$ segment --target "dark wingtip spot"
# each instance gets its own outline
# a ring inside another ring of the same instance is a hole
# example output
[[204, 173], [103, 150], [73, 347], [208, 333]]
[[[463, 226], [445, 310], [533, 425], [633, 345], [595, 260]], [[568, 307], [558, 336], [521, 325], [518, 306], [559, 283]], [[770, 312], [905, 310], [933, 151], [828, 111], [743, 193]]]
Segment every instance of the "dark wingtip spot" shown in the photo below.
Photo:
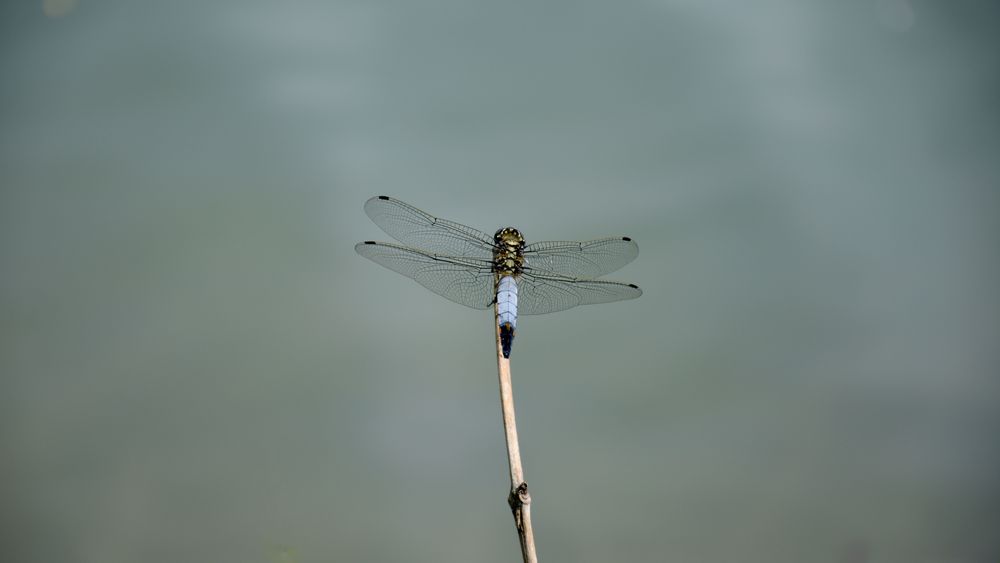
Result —
[[364, 241], [364, 244], [369, 245], [373, 245], [378, 244], [374, 241], [370, 241]]
[[640, 289], [639, 288], [637, 285], [633, 284], [628, 284], [630, 288], [631, 287], [636, 289]]
[[631, 241], [633, 240], [629, 237], [622, 237], [622, 240], [625, 241]]
[[383, 200], [387, 200], [391, 199], [387, 196], [380, 195], [379, 197], [378, 195], [378, 199]]

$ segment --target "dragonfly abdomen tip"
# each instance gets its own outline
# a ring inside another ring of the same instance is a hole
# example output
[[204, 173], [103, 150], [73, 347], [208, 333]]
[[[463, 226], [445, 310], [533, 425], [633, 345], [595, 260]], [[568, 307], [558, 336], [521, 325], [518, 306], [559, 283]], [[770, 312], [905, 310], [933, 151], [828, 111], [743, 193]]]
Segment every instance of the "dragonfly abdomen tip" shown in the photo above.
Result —
[[502, 353], [504, 358], [509, 358], [512, 345], [512, 340], [514, 339], [515, 329], [513, 325], [509, 322], [505, 322], [500, 325], [500, 334]]

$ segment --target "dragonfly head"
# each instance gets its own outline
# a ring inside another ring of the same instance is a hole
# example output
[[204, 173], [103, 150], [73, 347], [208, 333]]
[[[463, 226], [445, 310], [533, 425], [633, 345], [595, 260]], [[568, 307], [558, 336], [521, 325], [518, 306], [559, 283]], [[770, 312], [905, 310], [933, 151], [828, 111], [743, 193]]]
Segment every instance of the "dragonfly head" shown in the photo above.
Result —
[[506, 227], [498, 230], [494, 236], [494, 240], [497, 245], [505, 250], [517, 252], [524, 248], [524, 239], [520, 231], [512, 227]]

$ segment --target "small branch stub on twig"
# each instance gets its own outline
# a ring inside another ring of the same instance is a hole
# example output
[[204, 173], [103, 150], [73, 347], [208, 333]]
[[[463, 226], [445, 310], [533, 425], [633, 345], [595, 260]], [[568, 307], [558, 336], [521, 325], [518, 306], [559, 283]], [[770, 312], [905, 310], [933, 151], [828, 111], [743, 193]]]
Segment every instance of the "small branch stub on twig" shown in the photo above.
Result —
[[530, 504], [531, 500], [528, 490], [527, 482], [523, 482], [511, 491], [508, 497], [508, 503], [512, 510], [518, 510], [521, 506]]
[[536, 563], [537, 559], [535, 554], [534, 543], [530, 512], [531, 499], [526, 482], [522, 482], [516, 488], [512, 489], [508, 497], [508, 503], [511, 507], [519, 537], [524, 562]]

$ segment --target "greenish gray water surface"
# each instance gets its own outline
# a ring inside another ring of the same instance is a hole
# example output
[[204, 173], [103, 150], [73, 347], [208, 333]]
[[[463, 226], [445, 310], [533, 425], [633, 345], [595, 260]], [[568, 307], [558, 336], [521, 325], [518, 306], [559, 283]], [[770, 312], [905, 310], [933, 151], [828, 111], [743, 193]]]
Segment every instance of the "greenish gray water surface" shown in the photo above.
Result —
[[353, 253], [355, 241], [386, 238], [361, 212], [365, 198], [384, 193], [487, 232], [513, 224], [531, 241], [629, 235], [639, 241], [640, 257], [612, 278], [640, 284], [640, 300], [521, 319], [511, 367], [540, 560], [548, 562], [996, 562], [1000, 556], [1000, 356], [1000, 231], [1000, 84], [997, 37], [1000, 9], [987, 2], [862, 1], [410, 2], [46, 0], [0, 7], [0, 527], [5, 561], [31, 562], [516, 561], [518, 549], [509, 511], [490, 315], [452, 304]]

